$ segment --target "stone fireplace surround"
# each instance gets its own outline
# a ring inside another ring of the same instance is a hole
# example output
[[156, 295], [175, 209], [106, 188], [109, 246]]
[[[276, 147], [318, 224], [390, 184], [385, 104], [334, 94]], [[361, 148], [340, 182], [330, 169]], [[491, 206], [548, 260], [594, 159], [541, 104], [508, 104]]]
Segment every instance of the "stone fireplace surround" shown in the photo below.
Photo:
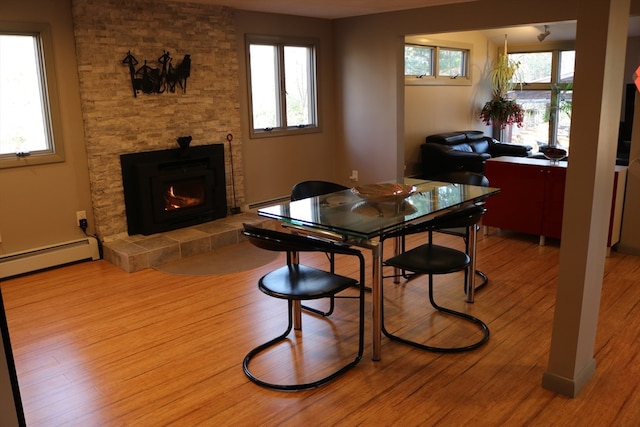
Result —
[[[220, 143], [225, 145], [226, 194], [229, 207], [242, 206], [244, 200], [238, 71], [235, 28], [232, 9], [205, 4], [165, 1], [92, 0], [72, 2], [78, 69], [92, 199], [95, 232], [104, 245], [105, 258], [129, 271], [152, 266], [159, 259], [166, 259], [177, 244], [181, 253], [188, 254], [209, 243], [233, 242], [238, 240], [239, 221], [248, 214], [236, 215], [202, 225], [153, 236], [128, 236], [120, 164], [120, 154], [176, 148], [176, 138], [186, 135], [193, 136], [192, 146]], [[129, 51], [141, 62], [148, 59], [150, 67], [166, 50], [175, 58], [191, 54], [191, 74], [186, 92], [132, 95], [130, 78], [127, 67], [122, 61]], [[227, 134], [233, 135], [233, 142], [227, 140]]]

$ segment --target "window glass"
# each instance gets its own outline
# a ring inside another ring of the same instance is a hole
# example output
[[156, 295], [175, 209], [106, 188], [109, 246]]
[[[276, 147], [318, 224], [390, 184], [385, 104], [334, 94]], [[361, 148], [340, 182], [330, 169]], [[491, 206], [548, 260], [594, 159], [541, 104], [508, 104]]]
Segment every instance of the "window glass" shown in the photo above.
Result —
[[433, 67], [432, 63], [433, 55], [433, 48], [425, 46], [413, 45], [405, 45], [405, 75], [416, 76], [433, 76]]
[[42, 72], [39, 58], [40, 54], [38, 37], [33, 35], [0, 35], [0, 154], [35, 153], [45, 151], [51, 151], [51, 144], [48, 120], [48, 102], [42, 79]]
[[263, 45], [250, 45], [252, 90], [252, 100], [253, 124], [255, 128], [272, 128], [277, 127], [278, 121], [278, 76], [277, 51], [275, 46]]
[[311, 96], [311, 62], [310, 64], [311, 53], [309, 47], [303, 47], [285, 46], [285, 72], [286, 90], [287, 124], [290, 126], [299, 126], [308, 125], [313, 124]]
[[465, 56], [462, 50], [441, 49], [439, 51], [438, 74], [439, 76], [458, 77], [466, 75]]
[[64, 161], [64, 145], [60, 136], [62, 130], [55, 75], [50, 27], [46, 24], [32, 24], [0, 22], [0, 168], [8, 168], [26, 166]]
[[549, 110], [551, 99], [551, 90], [516, 90], [509, 93], [510, 98], [516, 100], [523, 108], [525, 112], [523, 128], [513, 126], [512, 131], [512, 138], [511, 142], [521, 144], [532, 145], [535, 151], [538, 147], [547, 145], [549, 140]]
[[575, 62], [575, 50], [569, 51], [560, 51], [559, 76], [559, 81], [563, 83], [572, 83], [573, 81], [574, 70]]
[[540, 52], [530, 52], [509, 54], [509, 58], [520, 63], [517, 75], [517, 83], [524, 83], [508, 94], [519, 103], [525, 111], [525, 121], [522, 128], [513, 127], [511, 131], [511, 142], [533, 146], [534, 151], [549, 144], [556, 144], [569, 151], [569, 141], [571, 121], [572, 93], [572, 86], [574, 70], [575, 50], [551, 50]]
[[556, 117], [557, 127], [556, 131], [558, 143], [565, 149], [569, 149], [569, 142], [571, 122], [572, 102], [572, 90], [563, 90], [556, 96], [558, 97], [557, 118]]
[[509, 59], [520, 63], [518, 71], [514, 77], [514, 81], [517, 83], [551, 83], [551, 78], [552, 52], [533, 52], [529, 53], [521, 53], [509, 54]]
[[314, 42], [302, 42], [276, 37], [264, 37], [256, 36], [248, 38], [249, 83], [251, 96], [252, 137], [280, 135], [292, 132], [297, 133], [304, 131], [318, 131], [316, 79], [316, 50]]

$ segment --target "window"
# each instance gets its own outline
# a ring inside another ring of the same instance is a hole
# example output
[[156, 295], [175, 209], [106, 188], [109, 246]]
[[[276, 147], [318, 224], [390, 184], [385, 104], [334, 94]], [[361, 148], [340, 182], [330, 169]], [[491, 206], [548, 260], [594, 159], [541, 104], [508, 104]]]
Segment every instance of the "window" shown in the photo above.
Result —
[[405, 76], [414, 76], [420, 78], [427, 76], [433, 76], [433, 54], [434, 48], [425, 46], [407, 44], [405, 47]]
[[456, 43], [425, 41], [418, 39], [414, 42], [412, 37], [408, 37], [405, 46], [405, 83], [409, 85], [471, 85], [469, 61], [471, 51], [469, 47]]
[[273, 37], [250, 36], [247, 40], [248, 67], [250, 94], [250, 116], [252, 137], [261, 137], [297, 133], [313, 132], [318, 130], [316, 70], [316, 43], [308, 40], [295, 40]]
[[571, 122], [572, 90], [575, 56], [575, 50], [558, 50], [549, 51], [514, 53], [509, 54], [509, 58], [519, 62], [520, 66], [516, 78], [517, 86], [510, 96], [520, 104], [525, 111], [525, 120], [523, 128], [513, 127], [511, 141], [515, 143], [530, 145], [537, 149], [548, 144], [552, 141], [556, 141], [561, 147], [568, 150]]
[[63, 161], [62, 144], [56, 145], [56, 134], [60, 131], [56, 95], [52, 61], [50, 61], [51, 47], [50, 33], [47, 25], [27, 28], [23, 25], [0, 23], [0, 167], [10, 167]]
[[438, 51], [438, 77], [447, 77], [454, 78], [467, 76], [467, 64], [466, 66], [467, 55], [465, 50], [455, 49], [448, 49], [440, 48]]

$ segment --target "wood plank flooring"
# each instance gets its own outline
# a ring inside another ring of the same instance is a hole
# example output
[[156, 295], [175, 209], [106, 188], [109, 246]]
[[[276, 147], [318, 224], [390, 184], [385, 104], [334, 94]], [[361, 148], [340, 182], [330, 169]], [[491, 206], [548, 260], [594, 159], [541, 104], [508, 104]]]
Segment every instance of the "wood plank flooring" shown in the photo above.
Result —
[[[547, 363], [554, 306], [559, 247], [553, 240], [541, 248], [536, 237], [502, 232], [478, 239], [478, 267], [491, 277], [488, 286], [477, 293], [475, 304], [464, 303], [461, 274], [436, 279], [436, 298], [440, 304], [469, 312], [487, 322], [491, 331], [490, 342], [476, 351], [460, 354], [435, 354], [413, 349], [383, 338], [382, 361], [371, 361], [370, 294], [367, 298], [365, 353], [360, 364], [340, 378], [317, 390], [295, 393], [271, 392], [250, 382], [242, 372], [241, 361], [250, 349], [283, 331], [286, 323], [286, 303], [263, 295], [256, 287], [258, 277], [283, 264], [283, 257], [258, 269], [222, 276], [200, 277], [170, 275], [149, 269], [129, 274], [104, 261], [87, 262], [1, 282], [27, 422], [30, 427], [83, 426], [154, 426], [298, 425], [508, 426], [636, 426], [640, 420], [640, 258], [614, 252], [607, 260], [595, 356], [597, 363], [596, 375], [574, 400], [541, 388], [541, 379]], [[355, 350], [357, 307], [355, 300], [338, 300], [336, 312], [328, 322], [305, 314], [302, 333], [277, 350], [277, 356], [256, 364], [256, 370], [274, 379], [297, 379], [318, 373], [317, 365], [330, 358], [347, 361]], [[474, 338], [475, 330], [456, 326], [448, 317], [433, 313], [426, 300], [426, 278], [419, 278], [396, 285], [385, 280], [388, 328], [439, 342], [462, 342]], [[353, 275], [358, 266], [340, 258], [338, 272]], [[302, 258], [311, 265], [326, 265], [326, 259], [321, 255]], [[460, 239], [442, 235], [441, 243], [461, 245]]]

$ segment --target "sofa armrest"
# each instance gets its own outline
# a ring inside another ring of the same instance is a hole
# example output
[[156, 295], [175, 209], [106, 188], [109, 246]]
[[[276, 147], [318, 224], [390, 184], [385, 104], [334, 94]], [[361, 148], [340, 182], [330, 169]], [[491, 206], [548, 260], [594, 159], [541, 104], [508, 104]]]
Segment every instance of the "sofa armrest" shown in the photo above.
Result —
[[421, 177], [426, 178], [447, 172], [459, 170], [467, 170], [480, 173], [484, 173], [484, 160], [491, 155], [478, 153], [453, 150], [450, 146], [437, 143], [426, 143], [421, 145]]
[[498, 142], [494, 141], [491, 145], [491, 153], [493, 157], [508, 156], [522, 157], [526, 157], [531, 154], [531, 148], [530, 146]]
[[456, 165], [450, 170], [464, 170], [479, 173], [484, 173], [484, 162], [492, 156], [487, 153], [481, 153], [453, 150], [449, 150], [447, 154], [449, 163]]
[[489, 153], [484, 153], [465, 151], [454, 150], [450, 150], [447, 154], [452, 158], [462, 161], [467, 161], [471, 162], [476, 161], [484, 161], [492, 157]]

